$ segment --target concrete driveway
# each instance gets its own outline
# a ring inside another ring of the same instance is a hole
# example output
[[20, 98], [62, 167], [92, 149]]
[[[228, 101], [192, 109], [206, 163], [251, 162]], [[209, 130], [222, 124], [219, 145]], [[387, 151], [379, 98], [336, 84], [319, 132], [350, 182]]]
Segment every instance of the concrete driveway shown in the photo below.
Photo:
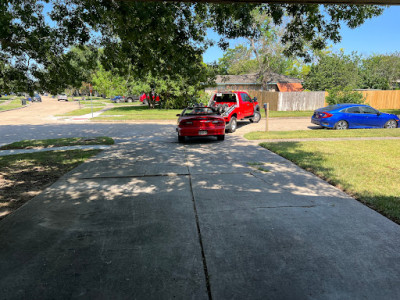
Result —
[[[173, 126], [135, 125], [118, 124], [105, 127], [97, 125], [80, 126], [81, 132], [117, 137], [118, 144], [67, 174], [56, 183], [0, 223], [0, 299], [57, 299], [72, 298], [95, 299], [321, 299], [398, 299], [400, 295], [400, 227], [337, 189], [273, 153], [231, 135], [223, 143], [212, 140], [193, 140], [185, 144], [177, 144]], [[251, 162], [264, 163], [269, 172], [260, 172], [249, 166]], [[70, 135], [79, 128], [70, 128]], [[57, 128], [51, 133], [57, 136]]]

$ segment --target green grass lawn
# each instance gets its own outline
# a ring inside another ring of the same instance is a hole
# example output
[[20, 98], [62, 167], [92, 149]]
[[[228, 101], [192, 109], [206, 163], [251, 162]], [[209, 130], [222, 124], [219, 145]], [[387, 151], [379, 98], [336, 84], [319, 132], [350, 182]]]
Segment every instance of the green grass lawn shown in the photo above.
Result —
[[11, 213], [35, 196], [39, 194], [42, 190], [56, 181], [63, 175], [77, 166], [92, 156], [98, 154], [102, 150], [74, 150], [70, 151], [53, 151], [3, 156], [0, 157], [0, 178], [1, 182], [0, 189], [0, 219]]
[[133, 102], [128, 103], [130, 102], [128, 102], [114, 103], [111, 101], [109, 101], [109, 103], [113, 103], [115, 105], [113, 106], [118, 106], [116, 107], [121, 106], [145, 106], [140, 102], [139, 101]]
[[17, 97], [13, 95], [7, 95], [9, 96], [4, 96], [0, 97], [0, 104], [2, 101], [6, 101], [9, 100], [14, 97]]
[[[17, 108], [22, 107], [21, 98], [17, 98], [13, 100], [10, 103], [3, 105], [0, 105], [0, 111], [8, 110]], [[1, 101], [0, 103], [1, 104]]]
[[360, 137], [400, 137], [400, 127], [395, 129], [362, 129], [340, 130], [320, 129], [312, 130], [308, 130], [286, 131], [252, 132], [245, 134], [245, 138], [250, 140], [267, 139], [288, 139], [311, 138], [337, 138]]
[[110, 145], [114, 144], [114, 140], [109, 137], [78, 137], [74, 138], [62, 138], [56, 139], [34, 140], [25, 140], [6, 145], [0, 147], [0, 151], [1, 150], [22, 149], [47, 148], [67, 146], [86, 145]]
[[260, 145], [292, 161], [301, 167], [312, 172], [332, 184], [340, 188], [357, 199], [383, 214], [399, 224], [400, 222], [400, 186], [399, 182], [400, 174], [400, 149], [398, 141], [388, 140], [372, 141], [340, 141], [318, 142], [296, 142], [262, 143]]
[[[109, 121], [116, 120], [114, 121], [133, 120], [171, 120], [176, 119], [176, 114], [180, 113], [183, 109], [173, 109], [169, 110], [159, 109], [149, 109], [147, 106], [143, 105], [139, 102], [135, 102], [133, 103], [118, 103], [114, 106], [118, 106], [112, 109], [93, 119], [99, 121]], [[307, 117], [311, 118], [313, 111], [270, 111], [268, 115], [272, 118], [278, 118]], [[263, 117], [266, 117], [263, 108], [261, 111]]]
[[[83, 109], [79, 109], [68, 112], [64, 114], [58, 115], [56, 116], [81, 116], [86, 114], [90, 114], [92, 112], [92, 108], [81, 108]], [[102, 110], [104, 107], [105, 106], [97, 107], [94, 106], [93, 108], [93, 112], [96, 112]]]
[[79, 103], [83, 106], [90, 107], [91, 105], [96, 106], [104, 106], [107, 101], [89, 101], [85, 100], [87, 101], [79, 101]]
[[123, 106], [114, 108], [107, 111], [101, 114], [100, 116], [91, 120], [103, 121], [118, 120], [116, 121], [123, 120], [176, 120], [177, 116], [176, 115], [182, 112], [182, 109], [172, 109], [168, 110], [162, 109], [150, 109], [146, 106], [142, 105], [143, 106]]
[[393, 114], [398, 115], [400, 115], [400, 109], [383, 109], [379, 111], [381, 111], [381, 112]]

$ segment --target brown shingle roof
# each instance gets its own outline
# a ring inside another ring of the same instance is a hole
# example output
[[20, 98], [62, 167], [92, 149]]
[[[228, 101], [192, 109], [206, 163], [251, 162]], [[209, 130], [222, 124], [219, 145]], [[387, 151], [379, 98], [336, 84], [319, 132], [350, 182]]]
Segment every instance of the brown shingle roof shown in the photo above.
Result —
[[272, 83], [301, 83], [301, 80], [280, 74], [275, 73], [271, 72], [266, 72], [261, 79], [258, 73], [254, 73], [241, 75], [216, 75], [216, 83], [219, 84], [261, 84], [261, 80], [263, 84]]
[[258, 80], [258, 74], [254, 73], [253, 74], [235, 75], [217, 75], [216, 78], [216, 83], [219, 84], [253, 84], [258, 83], [256, 84], [261, 84]]
[[301, 80], [291, 77], [284, 75], [271, 72], [265, 72], [262, 79], [263, 83], [301, 83]]

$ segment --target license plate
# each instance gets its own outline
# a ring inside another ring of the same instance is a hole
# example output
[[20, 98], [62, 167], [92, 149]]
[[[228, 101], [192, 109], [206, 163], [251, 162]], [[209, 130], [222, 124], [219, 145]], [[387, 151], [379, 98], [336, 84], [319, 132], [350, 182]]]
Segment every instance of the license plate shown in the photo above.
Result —
[[207, 135], [207, 131], [202, 130], [204, 131], [199, 131], [198, 134], [201, 135]]

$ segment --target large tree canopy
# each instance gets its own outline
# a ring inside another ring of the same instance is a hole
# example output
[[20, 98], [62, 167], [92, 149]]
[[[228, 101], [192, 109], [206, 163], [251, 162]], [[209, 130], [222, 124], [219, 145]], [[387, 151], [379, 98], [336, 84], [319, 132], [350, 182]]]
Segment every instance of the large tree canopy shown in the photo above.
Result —
[[132, 67], [137, 77], [146, 74], [173, 76], [190, 76], [198, 72], [199, 61], [203, 52], [211, 43], [207, 38], [206, 31], [210, 27], [222, 36], [219, 45], [224, 48], [228, 47], [225, 39], [240, 37], [256, 37], [259, 33], [259, 28], [253, 26], [253, 8], [269, 16], [274, 24], [286, 24], [282, 40], [286, 47], [286, 54], [307, 57], [306, 43], [316, 49], [322, 49], [329, 40], [335, 42], [340, 41], [339, 29], [342, 23], [353, 28], [363, 23], [367, 19], [382, 13], [382, 8], [376, 6], [340, 5], [260, 4], [219, 4], [172, 2], [145, 2], [94, 0], [47, 0], [43, 1], [27, 0], [2, 0], [0, 4], [0, 74], [3, 79], [1, 89], [22, 88], [31, 90], [38, 78], [44, 78], [58, 87], [67, 85], [74, 63], [64, 65], [66, 51], [73, 45], [92, 45], [103, 49], [102, 62], [107, 69], [118, 69], [122, 74]]

